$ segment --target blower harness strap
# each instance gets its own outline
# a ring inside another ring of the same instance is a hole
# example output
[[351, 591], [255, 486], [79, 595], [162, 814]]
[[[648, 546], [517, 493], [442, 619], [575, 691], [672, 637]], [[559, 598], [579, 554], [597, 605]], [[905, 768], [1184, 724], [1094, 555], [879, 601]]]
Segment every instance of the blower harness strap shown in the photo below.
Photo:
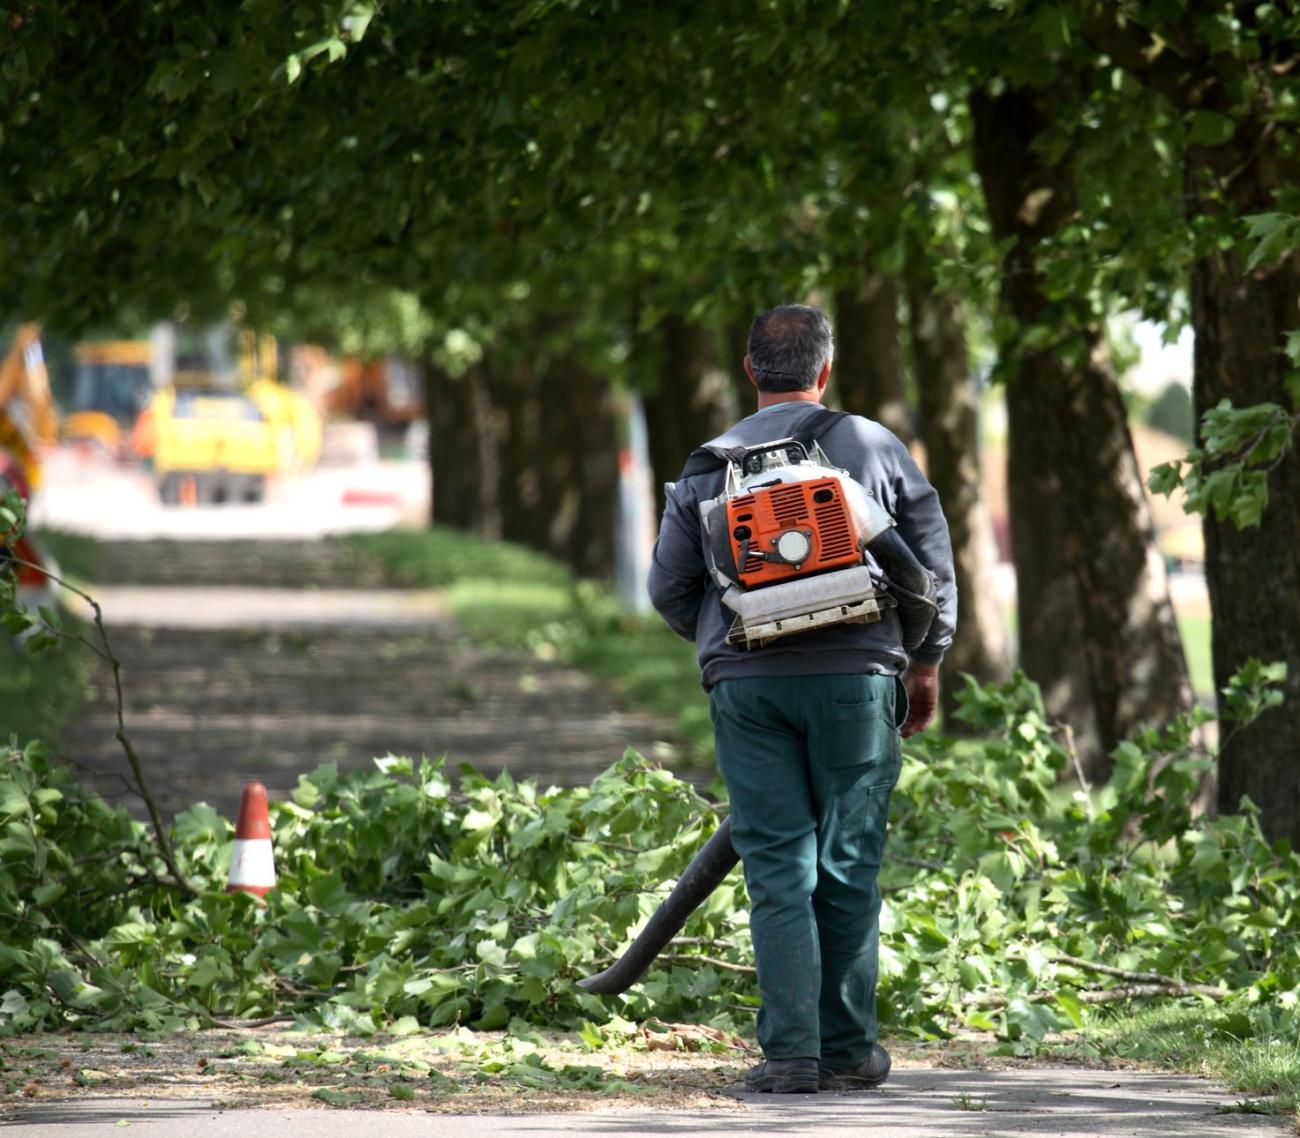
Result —
[[[754, 449], [752, 445], [746, 446], [724, 447], [705, 444], [691, 452], [679, 478], [709, 473], [724, 469], [731, 463], [740, 463], [745, 453]], [[804, 427], [812, 421], [812, 427], [795, 433], [792, 437], [804, 444], [806, 451], [811, 452], [811, 444], [817, 441], [839, 421], [849, 416], [849, 412], [841, 411], [819, 410], [805, 420]]]

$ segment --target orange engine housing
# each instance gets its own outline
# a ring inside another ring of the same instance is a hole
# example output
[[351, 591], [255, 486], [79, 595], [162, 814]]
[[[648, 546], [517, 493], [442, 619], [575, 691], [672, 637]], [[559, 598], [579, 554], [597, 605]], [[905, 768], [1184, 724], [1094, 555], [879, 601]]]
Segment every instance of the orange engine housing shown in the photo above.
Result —
[[[726, 500], [728, 534], [737, 581], [745, 588], [755, 588], [803, 576], [859, 564], [863, 560], [858, 533], [839, 478], [829, 477], [822, 479], [784, 483], [755, 490]], [[783, 556], [777, 540], [793, 531], [807, 539], [790, 538], [782, 545], [809, 550], [798, 562]]]

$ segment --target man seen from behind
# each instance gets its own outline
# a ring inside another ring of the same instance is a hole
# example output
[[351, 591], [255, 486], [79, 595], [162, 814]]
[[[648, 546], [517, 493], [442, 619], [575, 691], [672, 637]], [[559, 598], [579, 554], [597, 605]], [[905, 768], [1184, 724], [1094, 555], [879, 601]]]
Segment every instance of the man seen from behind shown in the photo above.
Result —
[[718, 763], [730, 797], [733, 845], [743, 860], [761, 1001], [757, 1029], [764, 1060], [744, 1077], [750, 1090], [784, 1093], [876, 1086], [888, 1076], [891, 1059], [878, 1041], [876, 1006], [880, 897], [877, 885], [890, 799], [901, 765], [901, 738], [926, 728], [937, 707], [939, 663], [955, 631], [956, 601], [949, 534], [936, 494], [898, 438], [878, 423], [855, 415], [837, 416], [822, 405], [833, 363], [831, 324], [818, 308], [789, 304], [762, 313], [753, 321], [744, 367], [757, 392], [758, 409], [709, 444], [718, 448], [747, 447], [789, 437], [815, 436], [833, 467], [843, 468], [883, 505], [919, 562], [935, 575], [937, 614], [921, 645], [905, 652], [899, 617], [892, 607], [876, 622], [831, 624], [752, 647], [727, 641], [732, 618], [709, 571], [700, 507], [723, 492], [723, 469], [689, 474], [670, 484], [649, 579], [653, 606], [676, 633], [696, 644], [703, 686], [709, 692]]

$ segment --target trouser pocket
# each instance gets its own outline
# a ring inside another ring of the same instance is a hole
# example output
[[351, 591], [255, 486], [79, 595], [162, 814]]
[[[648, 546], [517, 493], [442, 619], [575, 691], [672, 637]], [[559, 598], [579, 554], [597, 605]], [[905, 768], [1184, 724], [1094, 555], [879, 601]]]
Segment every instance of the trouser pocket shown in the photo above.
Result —
[[907, 719], [910, 712], [910, 699], [901, 676], [894, 676], [895, 692], [895, 708], [894, 721], [896, 729], [901, 729]]
[[828, 678], [828, 691], [818, 707], [810, 735], [810, 757], [814, 765], [836, 772], [854, 772], [859, 778], [874, 767], [889, 768], [897, 752], [898, 738], [896, 719], [897, 696], [893, 676], [871, 675]]

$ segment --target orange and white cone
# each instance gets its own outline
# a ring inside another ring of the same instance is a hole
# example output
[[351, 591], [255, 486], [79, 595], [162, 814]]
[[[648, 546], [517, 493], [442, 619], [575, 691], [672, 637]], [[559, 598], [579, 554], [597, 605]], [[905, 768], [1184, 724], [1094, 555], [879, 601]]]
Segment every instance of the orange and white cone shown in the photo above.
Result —
[[226, 892], [244, 891], [262, 897], [277, 885], [273, 854], [266, 787], [260, 783], [249, 783], [243, 788]]

